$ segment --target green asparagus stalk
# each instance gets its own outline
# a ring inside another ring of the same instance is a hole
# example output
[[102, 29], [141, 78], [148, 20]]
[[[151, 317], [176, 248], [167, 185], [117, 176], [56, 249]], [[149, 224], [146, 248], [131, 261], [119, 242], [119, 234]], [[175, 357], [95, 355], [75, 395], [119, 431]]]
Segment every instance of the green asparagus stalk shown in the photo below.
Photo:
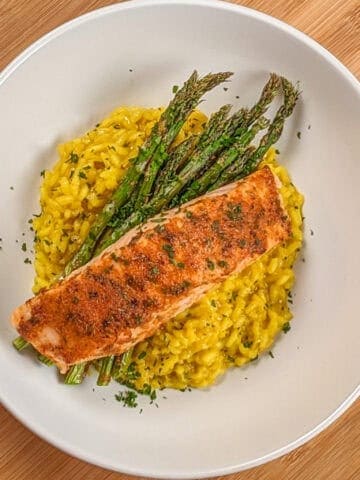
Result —
[[269, 148], [278, 141], [282, 133], [286, 119], [291, 115], [297, 102], [300, 93], [298, 89], [293, 86], [286, 78], [282, 77], [281, 81], [284, 94], [284, 103], [277, 112], [269, 129], [267, 134], [261, 139], [259, 146], [247, 163], [243, 171], [236, 176], [235, 179], [239, 179], [245, 177], [255, 170]]
[[83, 362], [72, 366], [67, 373], [65, 379], [64, 383], [70, 385], [81, 384], [85, 374], [88, 366], [88, 362]]
[[223, 170], [218, 178], [208, 189], [209, 192], [228, 184], [233, 182], [237, 176], [242, 170], [245, 166], [248, 161], [256, 150], [256, 146], [250, 145], [243, 154], [240, 159], [240, 164], [239, 161], [235, 162], [227, 168]]
[[267, 127], [269, 122], [266, 118], [261, 117], [249, 130], [242, 134], [238, 140], [228, 149], [222, 154], [219, 157], [211, 167], [204, 172], [202, 176], [192, 182], [182, 194], [179, 203], [185, 203], [205, 193], [208, 189], [217, 179], [222, 171], [239, 158], [241, 163], [242, 158], [250, 143], [259, 131]]
[[259, 118], [264, 115], [275, 96], [279, 93], [281, 86], [281, 77], [274, 73], [271, 73], [268, 81], [265, 85], [258, 101], [249, 111], [248, 118], [248, 126]]
[[182, 167], [190, 156], [193, 151], [198, 140], [198, 135], [193, 135], [184, 140], [181, 144], [178, 145], [170, 155], [168, 161], [164, 167], [159, 173], [156, 180], [152, 196], [156, 196], [160, 189], [163, 184], [168, 182], [176, 173], [177, 170]]
[[220, 134], [224, 126], [226, 120], [231, 109], [231, 104], [227, 104], [222, 106], [219, 110], [211, 115], [206, 127], [202, 133], [199, 142], [199, 148], [203, 147], [211, 142], [213, 138]]
[[111, 379], [111, 374], [114, 363], [115, 357], [113, 354], [112, 356], [106, 357], [101, 360], [101, 363], [99, 375], [97, 381], [97, 385], [100, 386], [104, 386], [108, 385]]
[[14, 339], [12, 343], [16, 350], [20, 351], [26, 348], [31, 344], [28, 342], [20, 336], [15, 339]]
[[112, 378], [113, 378], [118, 381], [124, 381], [126, 378], [127, 371], [129, 366], [130, 365], [132, 356], [133, 348], [131, 348], [120, 356], [117, 356], [115, 360], [112, 372]]
[[54, 362], [47, 357], [39, 353], [37, 357], [40, 362], [47, 366], [52, 366]]

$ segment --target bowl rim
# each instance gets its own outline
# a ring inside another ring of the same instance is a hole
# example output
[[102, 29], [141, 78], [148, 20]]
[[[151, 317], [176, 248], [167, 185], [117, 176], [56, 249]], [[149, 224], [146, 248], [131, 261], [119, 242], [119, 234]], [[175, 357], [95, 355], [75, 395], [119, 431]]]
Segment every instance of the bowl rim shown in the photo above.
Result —
[[[329, 51], [309, 36], [283, 21], [272, 16], [251, 8], [221, 0], [134, 0], [102, 7], [91, 11], [66, 22], [40, 37], [13, 59], [0, 73], [0, 86], [27, 60], [41, 48], [64, 33], [90, 20], [101, 17], [110, 13], [132, 9], [165, 5], [178, 5], [197, 6], [232, 11], [273, 26], [285, 32], [318, 53], [338, 71], [342, 74], [360, 98], [360, 83], [355, 76]], [[97, 466], [126, 474], [144, 476], [163, 479], [182, 479], [207, 478], [234, 473], [258, 466], [280, 457], [299, 447], [320, 433], [342, 415], [360, 396], [360, 383], [332, 413], [312, 429], [297, 439], [280, 448], [249, 461], [238, 464], [219, 467], [210, 471], [203, 469], [189, 473], [183, 473], [177, 474], [172, 471], [155, 472], [140, 468], [123, 467], [113, 462], [109, 463], [89, 454], [85, 450], [60, 440], [34, 421], [23, 416], [21, 410], [12, 404], [11, 399], [6, 397], [5, 393], [0, 391], [0, 399], [4, 407], [19, 421], [31, 431], [47, 442], [64, 452], [81, 460]]]

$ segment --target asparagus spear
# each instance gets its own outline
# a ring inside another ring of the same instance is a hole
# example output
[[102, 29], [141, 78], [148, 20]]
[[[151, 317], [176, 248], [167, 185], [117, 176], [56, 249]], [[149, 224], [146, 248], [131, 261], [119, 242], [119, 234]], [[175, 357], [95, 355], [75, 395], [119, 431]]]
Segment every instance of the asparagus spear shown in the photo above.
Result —
[[267, 110], [276, 95], [279, 93], [281, 85], [281, 77], [274, 73], [271, 73], [268, 81], [265, 85], [258, 101], [250, 110], [248, 116], [248, 126], [262, 116]]
[[39, 353], [37, 357], [40, 362], [47, 366], [52, 366], [53, 364], [52, 360], [51, 360], [47, 357]]
[[67, 373], [65, 379], [65, 384], [72, 384], [70, 385], [78, 384], [82, 383], [83, 378], [86, 372], [87, 366], [88, 368], [88, 364], [87, 362], [83, 362], [72, 366]]
[[175, 175], [177, 170], [182, 167], [189, 157], [193, 151], [198, 140], [198, 135], [194, 135], [189, 137], [176, 147], [169, 157], [168, 161], [164, 167], [159, 173], [156, 180], [154, 188], [153, 196], [157, 195], [160, 189], [162, 184], [167, 182]]
[[247, 163], [243, 171], [236, 176], [235, 179], [239, 179], [244, 177], [254, 171], [265, 154], [272, 145], [277, 142], [281, 135], [284, 127], [285, 121], [292, 113], [297, 102], [300, 93], [298, 89], [293, 86], [286, 78], [282, 77], [281, 81], [284, 94], [284, 103], [277, 112], [269, 129], [267, 134], [261, 139], [259, 146]]
[[207, 75], [199, 80], [196, 70], [177, 93], [161, 116], [160, 120], [154, 127], [149, 137], [130, 167], [112, 196], [110, 202], [106, 204], [95, 220], [86, 239], [77, 253], [65, 268], [64, 275], [66, 276], [74, 270], [87, 262], [91, 258], [95, 244], [112, 217], [125, 203], [134, 190], [139, 179], [149, 163], [149, 167], [146, 171], [144, 181], [138, 196], [140, 203], [140, 198], [146, 197], [151, 188], [157, 173], [167, 155], [167, 150], [178, 133], [192, 109], [197, 105], [202, 95], [230, 77], [233, 73], [227, 72]]
[[221, 173], [217, 180], [209, 187], [208, 191], [212, 191], [223, 186], [235, 181], [235, 178], [244, 167], [253, 154], [256, 150], [256, 146], [250, 145], [245, 151], [239, 160], [240, 162], [237, 161], [225, 169]]
[[201, 135], [199, 142], [199, 147], [202, 147], [210, 143], [214, 137], [214, 136], [218, 135], [220, 131], [224, 128], [224, 123], [231, 109], [231, 104], [227, 104], [222, 106], [218, 111], [212, 114], [204, 130]]
[[120, 356], [116, 356], [112, 372], [112, 376], [114, 379], [118, 381], [122, 381], [126, 379], [126, 374], [129, 366], [131, 362], [132, 352], [133, 352], [133, 348], [131, 348]]
[[114, 363], [115, 357], [113, 354], [112, 356], [106, 357], [101, 360], [101, 363], [100, 370], [97, 382], [97, 385], [101, 386], [105, 386], [108, 385], [111, 379], [111, 374]]
[[179, 204], [185, 203], [206, 192], [209, 187], [216, 181], [222, 170], [223, 170], [239, 158], [242, 163], [242, 156], [247, 149], [249, 144], [254, 138], [258, 132], [268, 126], [269, 122], [266, 118], [261, 117], [249, 130], [242, 134], [238, 140], [228, 149], [222, 154], [219, 157], [211, 167], [204, 172], [202, 176], [192, 182], [186, 189], [181, 196]]
[[31, 344], [28, 342], [20, 336], [15, 339], [14, 339], [12, 343], [15, 348], [19, 351], [20, 351], [26, 348]]

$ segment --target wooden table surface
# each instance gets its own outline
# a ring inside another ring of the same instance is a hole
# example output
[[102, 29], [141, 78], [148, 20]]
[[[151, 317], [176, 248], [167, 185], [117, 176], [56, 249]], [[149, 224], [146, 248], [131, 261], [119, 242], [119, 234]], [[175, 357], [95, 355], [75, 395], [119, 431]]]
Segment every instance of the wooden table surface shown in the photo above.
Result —
[[[229, 480], [360, 480], [360, 399], [347, 412], [330, 427], [311, 441], [289, 454], [260, 467], [225, 477]], [[334, 54], [359, 78], [360, 74], [360, 0], [238, 0], [233, 2], [260, 10], [283, 20], [310, 35]], [[71, 480], [127, 480], [136, 478], [115, 473], [93, 466], [69, 456], [46, 443], [30, 432], [12, 417], [4, 408], [0, 407], [0, 480]], [[93, 9], [115, 3], [110, 0], [0, 0], [0, 70], [26, 47], [41, 36], [64, 22]]]

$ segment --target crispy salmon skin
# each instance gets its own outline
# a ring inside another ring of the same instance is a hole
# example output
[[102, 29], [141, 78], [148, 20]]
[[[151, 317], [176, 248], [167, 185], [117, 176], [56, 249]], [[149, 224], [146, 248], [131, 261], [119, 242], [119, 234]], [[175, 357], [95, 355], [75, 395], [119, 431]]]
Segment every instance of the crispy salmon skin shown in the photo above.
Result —
[[168, 212], [131, 231], [89, 263], [49, 289], [32, 298], [13, 312], [11, 320], [21, 336], [33, 345], [38, 351], [52, 360], [63, 373], [73, 364], [123, 352], [142, 340], [152, 335], [161, 325], [199, 299], [204, 293], [234, 272], [239, 272], [264, 253], [288, 238], [291, 234], [289, 218], [283, 207], [278, 189], [278, 179], [267, 166], [244, 179], [222, 188]]

